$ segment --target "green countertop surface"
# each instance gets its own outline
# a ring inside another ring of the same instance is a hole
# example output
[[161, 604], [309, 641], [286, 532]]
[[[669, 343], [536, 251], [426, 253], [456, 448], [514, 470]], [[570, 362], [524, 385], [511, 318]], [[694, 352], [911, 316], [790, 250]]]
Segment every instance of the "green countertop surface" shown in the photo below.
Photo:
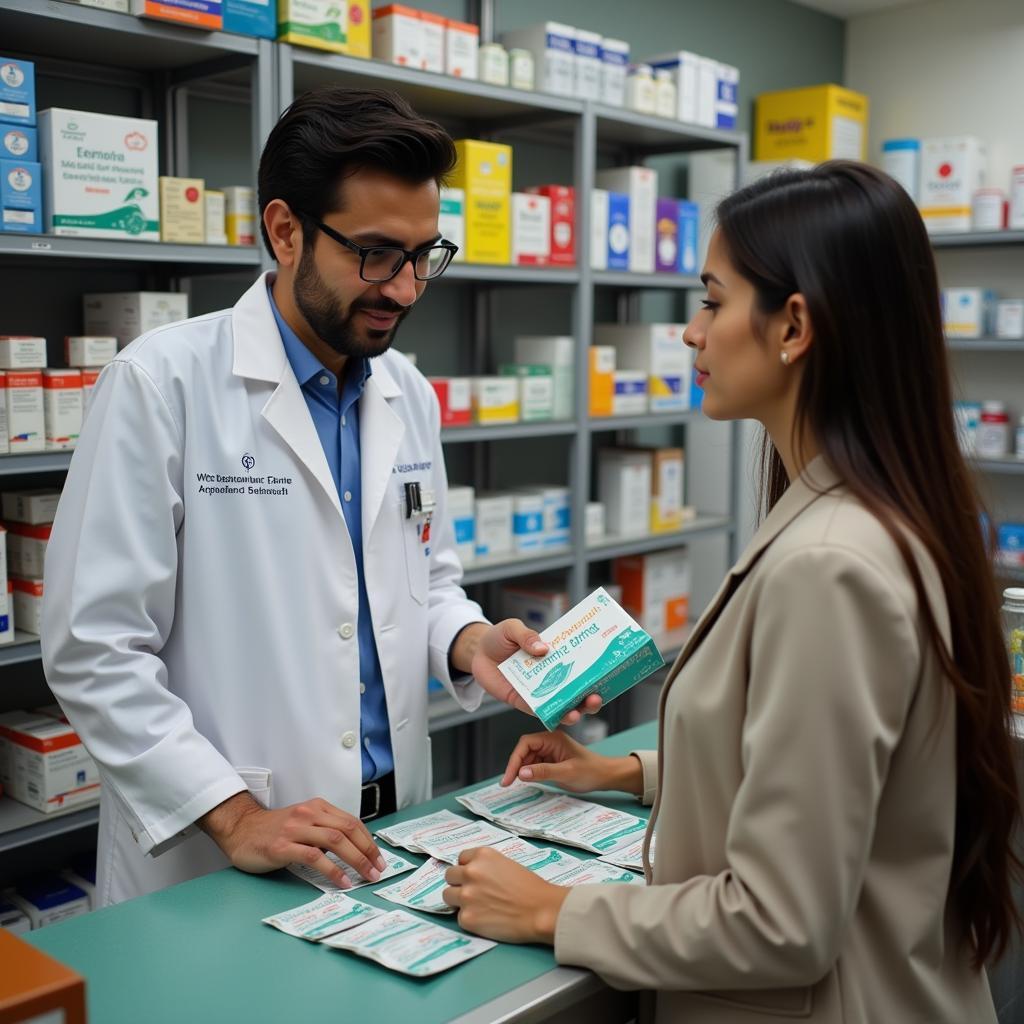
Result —
[[[321, 893], [284, 870], [267, 875], [251, 875], [228, 868], [173, 887], [46, 928], [26, 936], [28, 941], [83, 975], [87, 980], [88, 1019], [94, 1024], [217, 1020], [225, 1023], [273, 1021], [401, 1022], [420, 1024], [449, 1021], [547, 973], [557, 966], [550, 947], [503, 945], [431, 979], [410, 979], [353, 955], [297, 939], [261, 923], [262, 918], [316, 899]], [[648, 723], [606, 738], [593, 748], [605, 754], [619, 755], [656, 746], [656, 724]], [[371, 830], [444, 808], [468, 815], [452, 793], [372, 823]], [[646, 817], [648, 810], [625, 794], [592, 794], [587, 798]], [[353, 897], [390, 910], [396, 906], [374, 896], [375, 885], [354, 890]], [[420, 914], [427, 921], [458, 929], [454, 919], [445, 916]], [[425, 858], [399, 851], [419, 864]]]

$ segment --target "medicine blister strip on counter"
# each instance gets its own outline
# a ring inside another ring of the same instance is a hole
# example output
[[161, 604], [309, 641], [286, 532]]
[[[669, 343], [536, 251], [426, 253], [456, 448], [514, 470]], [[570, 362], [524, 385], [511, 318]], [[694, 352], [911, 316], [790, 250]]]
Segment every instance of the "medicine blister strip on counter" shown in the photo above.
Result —
[[[642, 836], [629, 846], [620, 848], [614, 852], [601, 855], [598, 859], [611, 865], [628, 868], [642, 873], [644, 869], [643, 864], [643, 852], [644, 838]], [[653, 865], [655, 855], [656, 833], [651, 837], [649, 857]]]
[[[299, 878], [326, 893], [337, 893], [349, 891], [335, 884], [314, 867], [308, 865], [290, 864], [287, 869]], [[386, 866], [377, 882], [414, 870], [418, 865], [390, 851], [381, 850]], [[325, 852], [325, 856], [334, 864], [342, 870], [350, 883], [350, 890], [377, 883], [364, 878], [352, 867], [344, 863], [333, 853]]]
[[293, 909], [264, 918], [262, 922], [292, 936], [314, 942], [368, 921], [386, 912], [338, 893], [333, 895], [324, 895], [313, 901]]
[[442, 894], [447, 885], [445, 874], [451, 864], [432, 858], [414, 872], [388, 887], [375, 890], [375, 895], [398, 905], [422, 912], [442, 914], [453, 914], [456, 910], [443, 901]]
[[403, 910], [395, 910], [335, 936], [325, 939], [323, 944], [374, 961], [391, 970], [415, 977], [425, 977], [447, 970], [494, 948], [496, 943], [466, 935], [419, 919]]
[[599, 854], [613, 853], [642, 839], [647, 827], [645, 819], [599, 804], [516, 781], [507, 789], [495, 784], [455, 798], [468, 809], [516, 833], [545, 839]]
[[509, 838], [511, 833], [483, 822], [475, 821], [447, 811], [443, 811], [381, 830], [376, 834], [393, 845], [400, 846], [414, 853], [420, 853], [455, 864], [462, 850], [493, 844]]

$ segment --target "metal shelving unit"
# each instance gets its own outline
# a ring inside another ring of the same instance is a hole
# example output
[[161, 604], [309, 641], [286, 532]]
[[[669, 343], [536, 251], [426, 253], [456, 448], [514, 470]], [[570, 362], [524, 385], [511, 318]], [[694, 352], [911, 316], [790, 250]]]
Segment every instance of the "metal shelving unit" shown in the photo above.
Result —
[[972, 462], [979, 471], [992, 474], [1011, 475], [1024, 475], [1024, 460], [1010, 456], [1003, 458], [973, 458]]
[[[188, 90], [242, 96], [248, 102], [254, 164], [275, 119], [299, 92], [325, 83], [396, 89], [420, 111], [475, 137], [531, 136], [572, 150], [572, 182], [579, 197], [591, 193], [599, 152], [637, 163], [659, 154], [726, 148], [737, 153], [737, 173], [747, 153], [744, 134], [709, 130], [562, 97], [493, 86], [367, 60], [217, 32], [209, 33], [51, 0], [0, 0], [0, 27], [6, 53], [35, 60], [39, 76], [95, 78], [139, 94], [138, 113], [161, 120], [161, 174], [188, 174]], [[589, 268], [589, 202], [577, 202], [577, 266], [569, 268], [453, 264], [439, 284], [466, 288], [470, 306], [466, 322], [474, 337], [474, 373], [484, 370], [491, 323], [491, 293], [498, 288], [551, 286], [563, 289], [571, 308], [571, 331], [577, 342], [574, 416], [568, 421], [443, 429], [445, 445], [469, 444], [476, 475], [487, 467], [487, 442], [551, 437], [568, 439], [567, 481], [572, 491], [572, 541], [566, 549], [473, 562], [465, 568], [466, 586], [543, 573], [568, 571], [569, 594], [576, 601], [586, 593], [590, 563], [624, 554], [672, 547], [702, 535], [725, 535], [730, 557], [734, 554], [739, 440], [737, 428], [730, 433], [731, 484], [725, 506], [674, 534], [615, 540], [589, 548], [584, 537], [584, 509], [591, 492], [593, 435], [605, 432], [703, 424], [696, 411], [592, 421], [588, 414], [588, 351], [596, 288], [618, 289], [630, 300], [619, 305], [627, 311], [642, 289], [677, 291], [701, 287], [696, 276], [594, 272]], [[269, 265], [261, 249], [35, 236], [0, 236], [0, 265], [54, 267], [66, 272], [104, 267], [133, 268], [164, 281], [197, 275], [259, 270]], [[43, 817], [6, 799], [0, 802], [0, 851], [96, 823], [96, 808]], [[69, 451], [0, 457], [0, 477], [61, 473], [71, 465]], [[504, 706], [488, 700], [472, 715], [431, 702], [430, 728], [435, 731], [503, 712]], [[16, 643], [0, 649], [0, 666], [39, 660], [39, 638], [18, 634]], [[701, 476], [689, 464], [691, 499], [701, 503]], [[491, 25], [489, 0], [482, 0], [481, 23]]]
[[14, 257], [20, 260], [46, 259], [130, 261], [136, 263], [163, 263], [180, 264], [193, 268], [258, 268], [261, 263], [261, 250], [254, 246], [186, 245], [158, 242], [91, 239], [46, 235], [22, 235], [0, 234], [0, 257]]
[[99, 810], [96, 804], [84, 807], [44, 814], [8, 797], [2, 797], [0, 801], [0, 853], [56, 836], [95, 825], [99, 819]]
[[730, 533], [734, 530], [734, 522], [730, 517], [700, 516], [676, 531], [631, 537], [607, 537], [599, 541], [588, 544], [586, 554], [588, 562], [604, 561], [621, 557], [663, 550], [683, 545], [697, 534]]
[[16, 627], [13, 640], [8, 644], [0, 646], [0, 667], [16, 664], [35, 661], [41, 657], [40, 641], [37, 635], [19, 630]]
[[1024, 245], [1024, 231], [1013, 231], [1006, 230], [990, 232], [968, 232], [964, 233], [932, 235], [930, 239], [932, 246], [937, 249], [958, 248], [983, 248]]
[[951, 351], [964, 352], [997, 353], [1024, 352], [1024, 340], [998, 339], [961, 339], [953, 338], [947, 340], [947, 346]]
[[72, 451], [55, 451], [15, 455], [8, 455], [0, 456], [0, 476], [14, 476], [26, 474], [34, 474], [60, 472], [66, 471], [70, 466]]
[[442, 442], [446, 444], [494, 441], [502, 440], [573, 435], [578, 430], [574, 421], [540, 421], [515, 423], [496, 425], [481, 425], [443, 428], [441, 432]]

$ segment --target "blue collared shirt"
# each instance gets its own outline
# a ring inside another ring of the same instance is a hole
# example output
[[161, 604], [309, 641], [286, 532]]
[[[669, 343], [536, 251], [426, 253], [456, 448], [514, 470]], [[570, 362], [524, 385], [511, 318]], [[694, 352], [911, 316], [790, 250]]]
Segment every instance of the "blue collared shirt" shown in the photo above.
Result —
[[364, 574], [361, 497], [360, 433], [358, 403], [372, 370], [368, 359], [349, 358], [340, 395], [337, 376], [322, 365], [281, 316], [268, 285], [268, 294], [289, 362], [300, 386], [325, 454], [335, 484], [354, 551], [358, 580], [358, 635], [361, 693], [362, 778], [365, 784], [392, 771], [394, 767], [385, 690], [374, 634]]

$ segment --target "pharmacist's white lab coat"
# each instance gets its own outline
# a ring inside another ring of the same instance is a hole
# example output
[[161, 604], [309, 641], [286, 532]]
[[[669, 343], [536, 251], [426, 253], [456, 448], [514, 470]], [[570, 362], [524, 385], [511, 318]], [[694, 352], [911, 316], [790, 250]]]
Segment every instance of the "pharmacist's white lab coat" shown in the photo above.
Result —
[[[199, 875], [227, 864], [214, 842], [190, 825], [208, 810], [248, 786], [259, 799], [280, 807], [318, 795], [355, 814], [359, 811], [361, 776], [357, 569], [336, 489], [317, 433], [273, 319], [264, 276], [231, 309], [154, 330], [129, 345], [101, 375], [62, 496], [47, 554], [42, 648], [48, 683], [102, 771], [98, 896], [106, 905]], [[461, 571], [445, 509], [446, 487], [436, 397], [428, 383], [403, 356], [389, 351], [375, 360], [360, 403], [364, 562], [371, 613], [387, 698], [399, 807], [425, 800], [431, 788], [426, 698], [428, 674], [439, 678], [465, 709], [474, 709], [483, 694], [475, 683], [451, 682], [448, 650], [463, 626], [486, 619], [460, 588]], [[437, 506], [427, 542], [403, 514], [403, 484], [409, 480], [434, 490]], [[270, 792], [260, 792], [259, 775], [243, 768], [270, 770]]]

